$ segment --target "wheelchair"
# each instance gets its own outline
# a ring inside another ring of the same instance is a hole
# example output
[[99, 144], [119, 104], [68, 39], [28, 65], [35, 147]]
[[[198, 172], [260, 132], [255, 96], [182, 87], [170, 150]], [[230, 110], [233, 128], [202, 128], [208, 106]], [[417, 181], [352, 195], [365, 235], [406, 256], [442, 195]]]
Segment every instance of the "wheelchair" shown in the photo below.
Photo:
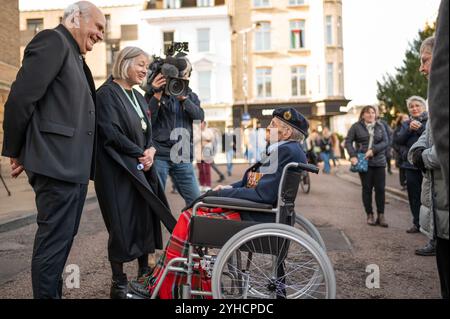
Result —
[[307, 171], [303, 171], [302, 174], [300, 181], [300, 188], [302, 189], [303, 193], [307, 194], [310, 192], [311, 186], [311, 180], [308, 172]]
[[[232, 198], [207, 197], [193, 207], [194, 214], [191, 220], [189, 240], [189, 253], [187, 258], [175, 258], [170, 261], [152, 295], [152, 299], [156, 298], [163, 282], [169, 272], [184, 272], [187, 277], [186, 283], [181, 288], [182, 299], [202, 298], [225, 299], [333, 299], [336, 294], [336, 283], [333, 267], [326, 253], [325, 246], [316, 228], [307, 220], [294, 210], [302, 172], [305, 171], [318, 174], [319, 170], [316, 166], [299, 163], [290, 163], [284, 168], [278, 192], [278, 202], [275, 208], [270, 205]], [[273, 215], [275, 223], [261, 223], [246, 221], [225, 220], [196, 216], [195, 212], [201, 207], [210, 208], [223, 208], [241, 212], [253, 212]], [[201, 268], [211, 280], [211, 292], [191, 289], [192, 275]]]

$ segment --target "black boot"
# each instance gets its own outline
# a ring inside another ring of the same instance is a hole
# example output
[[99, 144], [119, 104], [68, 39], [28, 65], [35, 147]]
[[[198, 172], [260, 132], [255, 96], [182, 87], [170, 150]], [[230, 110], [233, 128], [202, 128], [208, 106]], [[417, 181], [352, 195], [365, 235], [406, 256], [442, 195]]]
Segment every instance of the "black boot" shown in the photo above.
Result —
[[152, 268], [148, 266], [144, 267], [139, 267], [137, 277], [138, 279], [142, 277], [146, 277], [153, 272], [153, 268]]
[[126, 275], [124, 277], [120, 278], [113, 278], [111, 286], [110, 294], [110, 298], [113, 299], [127, 299], [128, 285], [128, 283]]
[[138, 271], [137, 278], [138, 280], [142, 278], [143, 277], [147, 277], [152, 273], [153, 269], [154, 268], [149, 267], [149, 263], [148, 258], [149, 260], [149, 254], [145, 254], [138, 258]]
[[147, 280], [141, 281], [135, 280], [131, 280], [129, 284], [129, 293], [138, 297], [139, 298], [147, 299], [151, 299], [151, 294], [148, 287]]

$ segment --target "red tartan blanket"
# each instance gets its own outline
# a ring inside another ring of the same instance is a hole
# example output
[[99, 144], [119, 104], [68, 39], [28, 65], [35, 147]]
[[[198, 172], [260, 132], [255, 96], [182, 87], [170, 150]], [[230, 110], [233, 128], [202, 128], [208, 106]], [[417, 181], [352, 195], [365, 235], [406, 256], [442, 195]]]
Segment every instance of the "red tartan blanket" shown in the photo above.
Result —
[[[191, 217], [192, 217], [192, 209], [182, 213], [171, 235], [163, 255], [159, 259], [153, 272], [147, 280], [148, 288], [151, 294], [161, 279], [161, 277], [167, 265], [173, 258], [188, 257], [189, 242], [188, 242]], [[184, 273], [179, 273], [169, 272], [164, 281], [159, 292], [160, 299], [176, 299], [181, 298], [181, 285], [186, 283], [188, 276]], [[197, 212], [197, 216], [212, 218], [234, 220], [241, 220], [239, 212], [228, 211], [221, 208], [208, 209], [206, 208], [200, 208]], [[195, 271], [192, 278], [192, 290], [211, 291], [211, 283], [205, 272], [201, 270]]]

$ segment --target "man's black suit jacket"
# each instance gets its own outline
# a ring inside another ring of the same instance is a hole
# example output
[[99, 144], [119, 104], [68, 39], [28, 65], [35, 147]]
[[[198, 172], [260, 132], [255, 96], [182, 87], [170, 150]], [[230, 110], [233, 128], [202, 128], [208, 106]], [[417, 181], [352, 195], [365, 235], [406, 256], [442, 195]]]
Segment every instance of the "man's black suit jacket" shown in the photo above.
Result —
[[441, 165], [443, 170], [447, 191], [447, 199], [449, 196], [449, 5], [449, 0], [443, 0], [441, 3], [436, 34], [436, 40], [433, 54], [433, 58], [430, 76], [428, 100], [429, 104], [431, 127], [437, 153]]
[[2, 155], [7, 157], [18, 158], [26, 170], [60, 180], [74, 183], [87, 184], [93, 170], [93, 157], [96, 127], [95, 100], [95, 88], [91, 73], [80, 53], [79, 47], [70, 33], [62, 24], [56, 28], [43, 31], [37, 34], [25, 49], [23, 62], [6, 103], [3, 123], [4, 137]]

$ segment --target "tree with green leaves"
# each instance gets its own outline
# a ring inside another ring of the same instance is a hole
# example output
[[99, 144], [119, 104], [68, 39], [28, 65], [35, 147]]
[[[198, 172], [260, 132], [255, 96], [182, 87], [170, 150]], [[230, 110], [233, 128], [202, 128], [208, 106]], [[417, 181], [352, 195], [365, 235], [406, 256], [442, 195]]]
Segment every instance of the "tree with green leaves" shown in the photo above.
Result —
[[383, 117], [390, 123], [393, 118], [399, 113], [408, 113], [406, 101], [410, 96], [417, 95], [427, 99], [428, 80], [419, 72], [420, 62], [420, 48], [422, 41], [429, 37], [434, 35], [436, 24], [432, 25], [427, 24], [424, 29], [418, 35], [409, 46], [408, 50], [406, 51], [402, 66], [397, 68], [395, 74], [386, 74], [381, 82], [377, 82], [378, 89], [377, 93], [377, 97], [381, 105], [384, 105], [386, 112]]

